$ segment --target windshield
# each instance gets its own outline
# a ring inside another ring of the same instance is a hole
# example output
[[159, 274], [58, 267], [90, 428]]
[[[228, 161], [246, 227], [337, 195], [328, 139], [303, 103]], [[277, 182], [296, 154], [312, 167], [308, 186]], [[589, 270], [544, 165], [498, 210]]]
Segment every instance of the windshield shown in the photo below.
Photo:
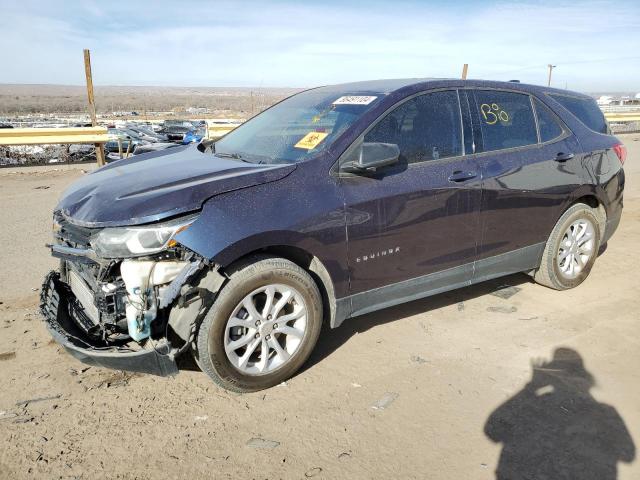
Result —
[[144, 133], [148, 135], [155, 136], [159, 136], [158, 134], [148, 127], [136, 127], [137, 129], [137, 131]]
[[246, 161], [260, 163], [293, 163], [303, 161], [327, 149], [338, 136], [381, 99], [382, 95], [346, 95], [334, 92], [327, 92], [320, 89], [303, 92], [287, 99], [269, 109], [240, 126], [215, 143], [215, 152], [219, 155], [233, 156]]
[[193, 126], [192, 122], [181, 120], [167, 120], [164, 122], [165, 126], [177, 126], [181, 127], [192, 128]]
[[120, 137], [124, 137], [128, 135], [129, 134], [125, 131], [121, 129], [115, 129], [109, 128], [108, 130], [108, 134], [113, 135], [119, 136]]

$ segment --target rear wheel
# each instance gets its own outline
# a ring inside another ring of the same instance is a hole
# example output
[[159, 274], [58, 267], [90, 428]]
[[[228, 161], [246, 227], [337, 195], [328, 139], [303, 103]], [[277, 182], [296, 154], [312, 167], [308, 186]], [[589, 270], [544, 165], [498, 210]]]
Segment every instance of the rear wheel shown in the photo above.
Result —
[[276, 385], [289, 378], [304, 364], [315, 346], [322, 325], [322, 300], [316, 284], [308, 273], [290, 261], [274, 257], [255, 257], [231, 274], [229, 282], [224, 287], [200, 326], [197, 338], [197, 361], [202, 370], [222, 387], [239, 392], [255, 391]]
[[550, 236], [545, 247], [540, 267], [533, 275], [536, 282], [557, 290], [562, 290], [576, 287], [584, 281], [589, 274], [597, 256], [601, 238], [600, 223], [597, 212], [587, 205], [581, 203], [571, 206], [559, 219]]

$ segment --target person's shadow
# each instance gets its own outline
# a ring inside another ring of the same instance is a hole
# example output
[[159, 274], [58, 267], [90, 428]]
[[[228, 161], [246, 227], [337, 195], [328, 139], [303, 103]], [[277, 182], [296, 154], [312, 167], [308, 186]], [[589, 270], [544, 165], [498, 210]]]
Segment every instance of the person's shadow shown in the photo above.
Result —
[[633, 462], [635, 455], [635, 445], [622, 419], [614, 407], [596, 401], [589, 391], [596, 384], [593, 376], [584, 368], [581, 356], [574, 350], [567, 348], [557, 348], [550, 362], [533, 362], [532, 380], [518, 393], [496, 409], [485, 423], [484, 433], [493, 441], [503, 444], [496, 475], [497, 480], [615, 480], [617, 476], [617, 462]]

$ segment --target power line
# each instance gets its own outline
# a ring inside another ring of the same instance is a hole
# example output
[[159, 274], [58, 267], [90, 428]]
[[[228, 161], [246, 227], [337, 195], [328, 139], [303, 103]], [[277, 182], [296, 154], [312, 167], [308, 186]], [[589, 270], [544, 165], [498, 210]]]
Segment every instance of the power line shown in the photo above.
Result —
[[[607, 63], [620, 61], [625, 60], [635, 60], [640, 59], [640, 56], [628, 56], [624, 57], [618, 57], [603, 59], [585, 60], [579, 61], [557, 62], [554, 64], [560, 66], [571, 65], [588, 64]], [[521, 71], [537, 69], [548, 68], [548, 64], [540, 64], [534, 65], [520, 67], [513, 69], [503, 71], [493, 72], [493, 74], [498, 75], [512, 73], [516, 73]]]

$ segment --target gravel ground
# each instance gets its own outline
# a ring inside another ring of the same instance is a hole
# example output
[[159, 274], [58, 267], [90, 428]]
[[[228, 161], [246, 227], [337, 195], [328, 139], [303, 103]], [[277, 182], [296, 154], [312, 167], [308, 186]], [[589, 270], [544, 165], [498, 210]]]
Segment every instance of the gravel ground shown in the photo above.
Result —
[[502, 470], [515, 472], [511, 478], [563, 478], [552, 470], [561, 464], [570, 479], [640, 479], [634, 444], [640, 442], [640, 338], [637, 288], [640, 259], [636, 253], [640, 237], [640, 135], [622, 137], [628, 146], [626, 206], [622, 224], [586, 282], [577, 289], [559, 293], [534, 284], [522, 274], [421, 300], [347, 321], [340, 329], [325, 333], [305, 370], [285, 384], [260, 393], [237, 395], [221, 390], [194, 368], [167, 379], [85, 367], [52, 343], [37, 313], [37, 291], [42, 277], [55, 263], [43, 246], [50, 238], [50, 213], [62, 189], [84, 173], [77, 168], [0, 171], [1, 211], [0, 264], [0, 478], [258, 478], [262, 479], [349, 478], [493, 479], [500, 461]]

